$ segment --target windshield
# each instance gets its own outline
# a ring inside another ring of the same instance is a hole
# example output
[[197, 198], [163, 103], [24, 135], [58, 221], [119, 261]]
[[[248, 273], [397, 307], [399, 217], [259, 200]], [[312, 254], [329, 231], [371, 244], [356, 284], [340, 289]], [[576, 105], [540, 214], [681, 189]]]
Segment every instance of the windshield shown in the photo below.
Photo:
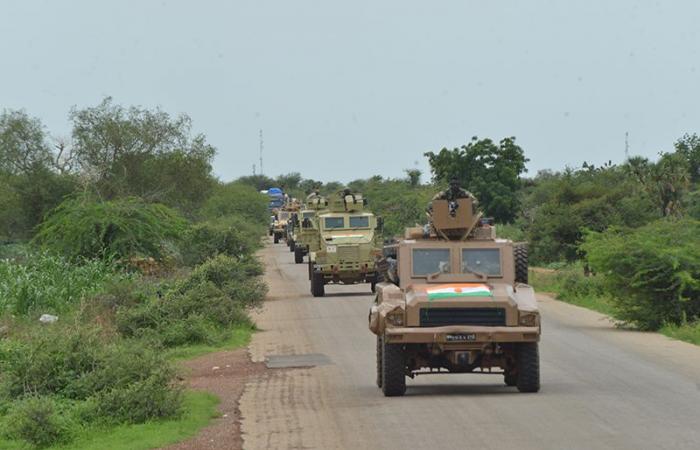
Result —
[[313, 212], [305, 212], [304, 211], [303, 216], [304, 219], [309, 218], [313, 218], [315, 213]]
[[450, 249], [413, 249], [413, 275], [427, 275], [437, 273], [447, 273], [451, 272], [450, 263]]
[[487, 275], [496, 276], [501, 275], [500, 249], [462, 249], [462, 272], [464, 273], [472, 271], [482, 273]]
[[289, 217], [289, 213], [287, 212], [280, 212], [278, 215], [279, 220], [287, 220]]
[[369, 216], [351, 216], [349, 219], [349, 224], [350, 228], [368, 228], [369, 226]]
[[344, 228], [344, 218], [342, 217], [328, 217], [324, 219], [324, 228], [329, 229], [339, 229]]

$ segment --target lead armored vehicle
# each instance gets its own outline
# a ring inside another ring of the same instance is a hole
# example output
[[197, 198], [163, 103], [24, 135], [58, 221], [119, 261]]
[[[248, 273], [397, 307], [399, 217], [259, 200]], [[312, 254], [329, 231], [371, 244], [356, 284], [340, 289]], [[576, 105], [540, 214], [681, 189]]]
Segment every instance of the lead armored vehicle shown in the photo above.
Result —
[[378, 276], [375, 270], [375, 257], [381, 254], [381, 235], [382, 221], [366, 209], [366, 203], [361, 194], [344, 191], [328, 198], [325, 209], [318, 212], [314, 221], [318, 228], [309, 243], [309, 275], [311, 292], [314, 297], [321, 297], [325, 295], [325, 284], [343, 284], [370, 283], [373, 293]]
[[369, 315], [369, 328], [377, 337], [377, 384], [386, 396], [400, 396], [406, 392], [406, 378], [422, 374], [451, 373], [480, 373], [501, 374], [507, 386], [516, 386], [520, 392], [537, 392], [540, 387], [538, 343], [540, 338], [540, 317], [533, 288], [527, 285], [527, 249], [508, 240], [497, 238], [492, 221], [486, 220], [473, 208], [471, 197], [453, 200], [434, 200], [430, 211], [430, 222], [427, 226], [406, 229], [405, 237], [386, 247], [377, 264], [384, 279], [377, 286], [377, 294]]

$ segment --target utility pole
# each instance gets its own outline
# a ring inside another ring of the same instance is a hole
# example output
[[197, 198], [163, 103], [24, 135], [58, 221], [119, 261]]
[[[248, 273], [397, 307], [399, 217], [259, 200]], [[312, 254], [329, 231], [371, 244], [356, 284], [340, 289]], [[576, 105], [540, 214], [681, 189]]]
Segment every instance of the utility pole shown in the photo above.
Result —
[[629, 132], [625, 132], [625, 159], [626, 161], [629, 160]]
[[257, 175], [256, 174], [256, 166], [254, 163], [252, 166], [253, 172], [253, 176]]
[[260, 171], [260, 175], [264, 175], [263, 166], [263, 131], [261, 128], [259, 131], [259, 151]]

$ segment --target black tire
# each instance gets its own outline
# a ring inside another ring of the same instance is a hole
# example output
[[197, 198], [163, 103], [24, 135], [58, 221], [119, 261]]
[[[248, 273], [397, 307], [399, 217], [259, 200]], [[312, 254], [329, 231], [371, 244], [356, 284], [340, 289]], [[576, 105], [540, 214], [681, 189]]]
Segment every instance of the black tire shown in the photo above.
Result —
[[516, 386], [517, 384], [517, 374], [513, 372], [508, 372], [504, 374], [504, 383], [508, 386]]
[[303, 263], [303, 249], [299, 248], [300, 247], [295, 247], [294, 252], [294, 260], [296, 264], [300, 264]]
[[382, 388], [382, 337], [378, 335], [376, 339], [376, 383], [378, 388]]
[[376, 278], [375, 278], [370, 281], [370, 287], [371, 293], [376, 293], [376, 287], [377, 281], [376, 283]]
[[294, 252], [296, 247], [295, 246], [295, 242], [294, 240], [290, 240], [289, 243], [290, 252]]
[[516, 385], [519, 391], [527, 393], [538, 392], [540, 388], [539, 352], [537, 343], [522, 343], [517, 345], [516, 349], [517, 381]]
[[312, 262], [309, 257], [308, 266], [308, 279], [311, 280], [312, 280], [312, 276], [314, 271], [313, 262]]
[[311, 293], [313, 297], [323, 297], [325, 294], [324, 280], [323, 275], [319, 272], [314, 271], [312, 275], [311, 284]]
[[528, 284], [528, 270], [529, 266], [528, 259], [528, 250], [526, 245], [522, 244], [517, 244], [514, 248], [515, 270], [515, 282], [519, 283]]
[[405, 359], [403, 346], [398, 344], [388, 344], [382, 339], [382, 390], [385, 397], [403, 396], [406, 390]]
[[278, 243], [280, 238], [278, 234], [274, 234], [274, 238], [273, 239], [275, 244]]

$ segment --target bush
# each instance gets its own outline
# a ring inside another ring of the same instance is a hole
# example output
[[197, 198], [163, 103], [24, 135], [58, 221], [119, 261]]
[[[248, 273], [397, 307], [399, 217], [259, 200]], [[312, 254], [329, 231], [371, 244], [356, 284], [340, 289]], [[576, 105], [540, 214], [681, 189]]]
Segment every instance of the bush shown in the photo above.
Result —
[[186, 229], [187, 222], [175, 211], [163, 205], [149, 204], [138, 198], [127, 198], [104, 202], [99, 202], [84, 198], [66, 200], [54, 210], [40, 226], [33, 242], [44, 248], [73, 260], [84, 258], [115, 258], [123, 260], [136, 256], [152, 257], [160, 261], [168, 255], [168, 243], [179, 241]]
[[24, 315], [32, 313], [62, 313], [73, 307], [87, 296], [98, 291], [108, 282], [127, 279], [128, 275], [117, 272], [108, 262], [95, 260], [74, 264], [61, 257], [44, 254], [36, 254], [26, 258], [25, 262], [17, 263], [7, 260], [0, 260], [0, 311], [8, 311], [15, 314]]
[[264, 226], [268, 223], [270, 216], [268, 209], [268, 204], [269, 200], [266, 195], [260, 193], [253, 187], [240, 182], [234, 182], [218, 186], [206, 202], [200, 212], [203, 217], [209, 219], [217, 219], [235, 216], [252, 223]]
[[[62, 327], [55, 324], [47, 327], [38, 327], [29, 331], [26, 335], [0, 341], [0, 400], [9, 405], [10, 415], [21, 409], [19, 401], [36, 397], [49, 397], [69, 401], [77, 402], [80, 420], [87, 423], [139, 423], [154, 418], [173, 416], [179, 413], [181, 390], [173, 385], [175, 372], [158, 349], [150, 347], [145, 342], [120, 340], [113, 342], [113, 337], [101, 335], [99, 328], [73, 327]], [[47, 415], [37, 415], [35, 420], [40, 423]]]
[[258, 278], [262, 273], [261, 264], [252, 258], [236, 259], [221, 254], [197, 267], [188, 278], [179, 283], [161, 296], [153, 296], [139, 306], [132, 308], [120, 308], [117, 313], [117, 329], [123, 335], [129, 337], [145, 337], [156, 340], [162, 345], [168, 347], [196, 343], [212, 343], [223, 340], [226, 332], [231, 325], [251, 323], [245, 311], [261, 304], [267, 291], [266, 285]]
[[24, 440], [37, 449], [55, 444], [69, 442], [75, 426], [72, 416], [72, 412], [65, 401], [62, 402], [52, 397], [29, 397], [17, 402], [5, 421], [5, 436], [11, 439]]
[[612, 229], [602, 233], [589, 233], [582, 247], [587, 253], [591, 268], [605, 276], [607, 289], [613, 298], [619, 318], [646, 330], [656, 330], [666, 323], [679, 324], [700, 318], [700, 221], [685, 219], [681, 220], [660, 220], [631, 231]]
[[240, 217], [227, 217], [208, 221], [193, 225], [187, 233], [182, 250], [183, 262], [190, 267], [200, 264], [208, 259], [217, 255], [225, 255], [238, 258], [251, 255], [262, 246], [261, 237], [265, 231], [263, 226], [246, 220]]

